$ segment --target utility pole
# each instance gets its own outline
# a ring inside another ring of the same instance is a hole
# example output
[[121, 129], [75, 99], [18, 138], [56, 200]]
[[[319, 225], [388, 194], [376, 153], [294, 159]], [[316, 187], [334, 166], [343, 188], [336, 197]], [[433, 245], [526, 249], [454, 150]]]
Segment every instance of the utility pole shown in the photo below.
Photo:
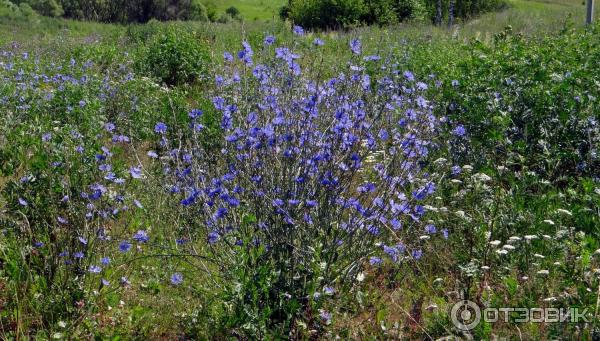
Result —
[[593, 21], [594, 4], [594, 0], [587, 0], [587, 9], [586, 24], [590, 25]]

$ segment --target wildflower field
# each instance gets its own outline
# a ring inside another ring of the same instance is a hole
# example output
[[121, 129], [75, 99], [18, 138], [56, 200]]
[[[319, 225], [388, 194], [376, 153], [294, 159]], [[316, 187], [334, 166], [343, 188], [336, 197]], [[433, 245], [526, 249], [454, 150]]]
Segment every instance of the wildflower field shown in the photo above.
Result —
[[[333, 31], [312, 31], [270, 16], [280, 3], [259, 2], [272, 12], [265, 14], [249, 3], [240, 6], [242, 14], [267, 19], [224, 23], [151, 21], [145, 24], [118, 25], [76, 21], [0, 11], [0, 338], [8, 340], [234, 340], [311, 339], [374, 340], [385, 339], [434, 340], [443, 339], [600, 340], [600, 24], [583, 25], [585, 6], [576, 0], [509, 0], [507, 7], [449, 27], [416, 22]], [[571, 311], [557, 320], [533, 314], [525, 321], [522, 311]], [[495, 320], [481, 314], [492, 308], [502, 311]]]

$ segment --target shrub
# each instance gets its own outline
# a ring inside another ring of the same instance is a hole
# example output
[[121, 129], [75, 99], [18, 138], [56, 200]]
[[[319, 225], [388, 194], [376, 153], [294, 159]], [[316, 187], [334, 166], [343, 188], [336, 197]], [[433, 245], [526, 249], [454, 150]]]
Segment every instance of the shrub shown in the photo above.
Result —
[[516, 170], [536, 172], [550, 180], [565, 185], [565, 176], [597, 176], [600, 159], [597, 146], [600, 140], [600, 128], [594, 113], [600, 111], [598, 100], [600, 93], [591, 80], [599, 76], [597, 57], [600, 53], [597, 43], [597, 27], [584, 32], [566, 31], [555, 37], [548, 37], [538, 43], [533, 44], [519, 35], [511, 34], [510, 29], [498, 34], [492, 46], [487, 46], [479, 42], [474, 42], [468, 47], [474, 51], [458, 63], [454, 81], [447, 77], [443, 100], [451, 117], [466, 123], [472, 142], [471, 150], [465, 161], [478, 166], [508, 164]]
[[57, 17], [61, 17], [64, 13], [63, 8], [57, 0], [30, 0], [26, 1], [31, 5], [31, 7], [39, 13], [46, 16]]
[[29, 4], [25, 3], [21, 3], [19, 6], [19, 9], [22, 14], [26, 17], [30, 17], [34, 15], [35, 15], [35, 11], [33, 9]]
[[136, 62], [136, 67], [138, 72], [156, 79], [169, 85], [177, 85], [193, 83], [205, 79], [205, 75], [209, 61], [209, 56], [206, 48], [203, 42], [192, 32], [173, 26], [167, 28], [159, 34], [155, 35], [151, 42], [144, 46]]
[[[292, 0], [289, 4], [283, 7], [280, 12], [280, 16], [285, 19], [289, 18], [295, 23], [308, 28], [324, 29], [333, 28], [346, 28], [363, 24], [390, 24], [410, 19], [428, 19], [435, 20], [437, 1], [429, 0], [300, 0]], [[487, 0], [474, 2], [457, 2], [453, 15], [456, 18], [469, 18], [481, 13], [488, 11], [500, 9], [504, 3], [500, 0]], [[448, 14], [449, 1], [446, 0], [440, 3], [447, 18]]]
[[[208, 19], [206, 9], [200, 0], [171, 0], [167, 1], [153, 0], [121, 0], [111, 1], [93, 0], [84, 2], [79, 0], [60, 0], [65, 12], [65, 16], [70, 18], [94, 20], [106, 22], [134, 22], [143, 23], [152, 19], [165, 20], [197, 20], [204, 21]], [[45, 1], [55, 1], [53, 0], [42, 0]]]
[[12, 1], [4, 0], [0, 0], [0, 14], [1, 16], [5, 16], [9, 18], [17, 18], [22, 16], [22, 14], [18, 6], [11, 2]]
[[228, 8], [227, 8], [225, 12], [225, 13], [229, 15], [233, 18], [238, 18], [238, 17], [240, 14], [239, 10], [236, 7], [232, 6]]
[[223, 13], [216, 19], [216, 22], [219, 23], [225, 24], [231, 22], [232, 18], [229, 14]]
[[[381, 77], [372, 78], [364, 70], [364, 65], [352, 67], [330, 80], [311, 78], [321, 73], [318, 68], [301, 72], [297, 55], [285, 47], [276, 47], [275, 58], [264, 56], [265, 64], [254, 64], [255, 53], [246, 41], [236, 63], [230, 54], [225, 54], [227, 74], [217, 76], [213, 105], [221, 113], [222, 147], [219, 154], [209, 153], [199, 142], [204, 130], [201, 111], [190, 111], [192, 139], [187, 142], [179, 138], [182, 134], [160, 122], [155, 126], [161, 151], [157, 156], [164, 175], [156, 181], [166, 185], [179, 209], [175, 239], [186, 238], [193, 246], [197, 241], [206, 243], [205, 252], [191, 253], [190, 258], [211, 261], [212, 278], [224, 278], [220, 284], [225, 288], [225, 328], [250, 337], [290, 336], [296, 329], [298, 319], [316, 328], [321, 328], [329, 321], [325, 311], [320, 318], [313, 315], [336, 290], [345, 291], [355, 283], [355, 278], [369, 262], [378, 264], [386, 253], [393, 262], [422, 257], [418, 238], [425, 230], [435, 234], [435, 227], [426, 227], [424, 203], [435, 190], [437, 176], [423, 172], [429, 153], [434, 147], [439, 121], [432, 113], [432, 104], [422, 96], [428, 85], [416, 81], [410, 72], [403, 73], [383, 67]], [[360, 65], [360, 41], [353, 40], [350, 47], [357, 57], [353, 62]], [[369, 57], [365, 63], [377, 63], [378, 57]], [[184, 245], [178, 249], [193, 252]]]
[[205, 22], [209, 20], [208, 16], [207, 9], [200, 0], [192, 0], [190, 4], [189, 14], [182, 19], [185, 19], [199, 21], [203, 21]]
[[359, 24], [364, 12], [364, 4], [362, 0], [328, 0], [324, 1], [318, 0], [299, 0], [292, 1], [287, 9], [287, 16], [296, 24], [307, 28], [332, 29], [349, 27]]

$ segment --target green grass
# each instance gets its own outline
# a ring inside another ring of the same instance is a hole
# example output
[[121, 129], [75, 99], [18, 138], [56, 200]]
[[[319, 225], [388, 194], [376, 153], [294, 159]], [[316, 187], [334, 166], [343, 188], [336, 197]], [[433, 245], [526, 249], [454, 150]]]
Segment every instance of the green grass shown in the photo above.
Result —
[[[367, 27], [345, 32], [307, 33], [308, 37], [296, 45], [303, 55], [308, 55], [313, 36], [322, 36], [327, 44], [320, 49], [324, 69], [333, 69], [349, 60], [348, 41], [351, 37], [361, 36], [365, 55], [392, 49], [396, 56], [417, 74], [425, 76], [429, 73], [446, 74], [447, 80], [458, 70], [457, 63], [469, 59], [471, 45], [463, 44], [476, 38], [491, 45], [494, 35], [510, 24], [514, 31], [529, 36], [533, 45], [540, 38], [562, 29], [567, 21], [581, 27], [585, 18], [585, 6], [580, 0], [508, 0], [509, 7], [501, 12], [485, 14], [469, 22], [460, 24], [449, 30], [445, 27], [434, 27], [426, 23], [411, 22], [391, 27]], [[218, 314], [210, 310], [210, 295], [195, 289], [191, 293], [185, 290], [160, 284], [169, 281], [160, 273], [169, 266], [153, 259], [138, 263], [145, 269], [131, 279], [133, 283], [138, 283], [122, 296], [115, 295], [107, 298], [103, 312], [119, 328], [115, 330], [107, 324], [102, 331], [107, 336], [117, 336], [123, 331], [123, 338], [180, 339], [184, 322], [201, 307], [200, 312], [209, 315]], [[128, 39], [125, 26], [39, 17], [29, 18], [11, 18], [0, 16], [0, 47], [13, 41], [18, 42], [23, 51], [35, 51], [39, 55], [51, 53], [49, 60], [59, 60], [76, 50], [86, 52], [98, 61], [107, 61], [106, 56], [115, 56], [112, 63], [125, 51], [136, 53], [137, 44]], [[367, 307], [360, 311], [363, 317], [353, 315], [353, 311], [339, 318], [342, 325], [346, 324], [354, 339], [366, 339], [382, 332], [372, 316], [388, 321], [403, 320], [420, 294], [439, 304], [441, 316], [446, 309], [443, 291], [432, 286], [439, 272], [436, 266], [446, 264], [453, 255], [443, 253], [434, 261], [425, 264], [423, 278], [409, 277], [400, 285], [397, 278], [384, 278], [389, 284], [373, 277], [365, 301]], [[265, 33], [275, 34], [279, 44], [291, 45], [293, 39], [287, 24], [272, 19], [277, 17], [277, 10], [286, 0], [223, 0], [216, 4], [220, 14], [232, 5], [239, 9], [245, 21], [226, 24], [204, 23], [176, 23], [196, 32], [210, 44], [214, 62], [219, 63], [223, 50], [237, 51], [242, 40], [249, 40], [258, 50]], [[563, 193], [543, 195], [522, 193], [507, 193], [503, 202], [510, 203], [516, 212], [508, 217], [511, 222], [525, 219], [534, 228], [558, 209], [566, 206]], [[151, 225], [155, 231], [172, 229], [168, 214], [157, 210], [152, 213], [153, 220], [138, 223]], [[181, 97], [192, 102], [204, 95], [202, 87], [181, 90]], [[141, 196], [144, 202], [161, 202], [150, 190]], [[210, 325], [211, 320], [199, 316], [198, 330]], [[432, 325], [445, 323], [431, 314], [424, 318]], [[487, 222], [484, 212], [481, 216], [481, 223], [471, 230], [476, 231]], [[502, 285], [496, 284], [494, 296], [502, 297]], [[475, 197], [466, 208], [476, 208], [479, 202]], [[596, 17], [600, 20], [600, 6], [596, 6]], [[169, 99], [175, 98], [179, 91], [174, 89]], [[525, 333], [534, 339], [535, 330]], [[0, 178], [0, 189], [7, 179]], [[442, 289], [454, 290], [451, 284]], [[0, 214], [4, 204], [0, 201]], [[515, 272], [510, 278], [521, 275]], [[465, 209], [462, 205], [454, 209]], [[389, 338], [391, 334], [379, 336]], [[390, 290], [396, 284], [398, 289]], [[105, 53], [96, 55], [96, 51]]]
[[236, 7], [239, 11], [244, 20], [250, 21], [259, 20], [272, 20], [278, 18], [279, 9], [288, 2], [285, 0], [212, 0], [217, 9], [219, 14], [224, 13], [226, 9], [232, 6]]

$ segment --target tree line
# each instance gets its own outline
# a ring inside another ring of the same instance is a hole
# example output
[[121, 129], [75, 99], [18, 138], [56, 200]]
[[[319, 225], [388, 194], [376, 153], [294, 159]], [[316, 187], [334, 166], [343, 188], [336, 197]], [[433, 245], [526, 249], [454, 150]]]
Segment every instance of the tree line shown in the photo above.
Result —
[[43, 15], [55, 17], [63, 17], [84, 20], [90, 20], [104, 22], [116, 22], [127, 23], [134, 22], [143, 23], [151, 19], [164, 20], [209, 20], [209, 9], [199, 0], [10, 0], [17, 5], [26, 3], [37, 12]]
[[439, 25], [447, 22], [450, 26], [458, 19], [466, 19], [474, 17], [484, 12], [501, 9], [505, 4], [504, 0], [289, 0], [288, 4], [282, 8], [280, 15], [284, 18], [291, 20], [295, 23], [307, 28], [328, 29], [335, 29], [374, 24], [385, 25], [397, 23], [407, 20], [427, 20]]

